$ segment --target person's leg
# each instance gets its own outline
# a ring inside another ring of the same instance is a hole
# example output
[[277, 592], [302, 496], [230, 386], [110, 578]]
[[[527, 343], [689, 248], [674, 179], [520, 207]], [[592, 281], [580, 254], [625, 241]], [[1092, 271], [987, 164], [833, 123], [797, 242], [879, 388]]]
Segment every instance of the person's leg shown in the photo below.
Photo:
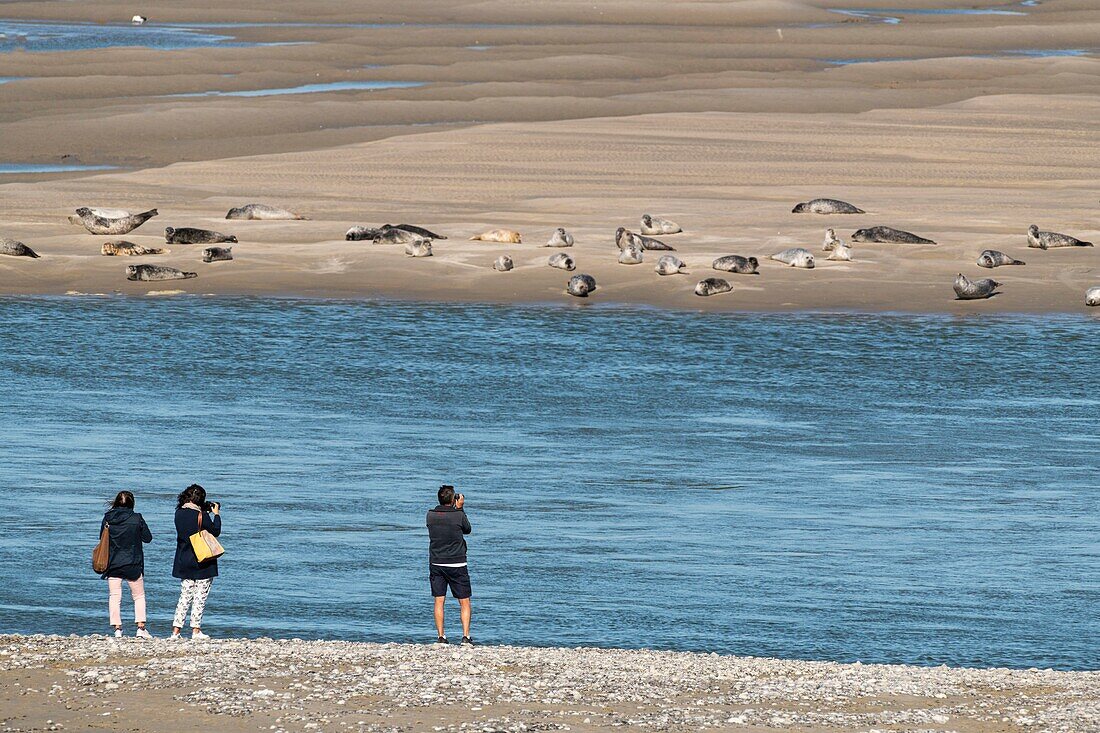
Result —
[[121, 612], [122, 578], [108, 578], [109, 596], [109, 616], [111, 625], [117, 630], [122, 629]]
[[179, 634], [183, 626], [188, 611], [191, 605], [193, 595], [195, 591], [195, 581], [186, 579], [181, 581], [181, 590], [174, 617], [172, 634]]
[[213, 579], [205, 579], [203, 580], [195, 581], [196, 587], [191, 614], [191, 626], [193, 632], [201, 632], [201, 624], [208, 596], [212, 586]]
[[471, 602], [470, 598], [462, 598], [464, 599], [459, 599], [461, 620], [463, 628], [463, 636], [466, 638], [470, 638], [470, 630], [472, 611]]
[[472, 590], [468, 567], [450, 568], [450, 587], [453, 597], [459, 601], [464, 640], [470, 639], [470, 627], [472, 611], [471, 602]]
[[139, 629], [144, 629], [146, 625], [146, 602], [143, 575], [134, 581], [129, 581], [129, 587], [134, 604], [135, 620], [136, 624]]
[[447, 588], [447, 578], [443, 569], [434, 565], [430, 565], [429, 577], [431, 590], [434, 601], [434, 619], [439, 639], [445, 639], [445, 603]]
[[434, 598], [434, 618], [437, 631], [439, 637], [445, 637], [444, 625], [445, 617], [445, 596], [438, 596]]

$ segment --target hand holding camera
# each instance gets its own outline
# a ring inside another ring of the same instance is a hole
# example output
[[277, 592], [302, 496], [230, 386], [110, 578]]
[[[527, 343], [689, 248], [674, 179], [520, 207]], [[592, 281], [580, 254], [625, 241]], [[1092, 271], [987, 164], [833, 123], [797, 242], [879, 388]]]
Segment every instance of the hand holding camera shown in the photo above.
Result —
[[204, 503], [203, 508], [205, 512], [209, 512], [215, 515], [220, 515], [220, 503], [208, 501]]
[[458, 494], [455, 501], [455, 507], [458, 509], [462, 509], [464, 504], [464, 498], [465, 498], [463, 494]]

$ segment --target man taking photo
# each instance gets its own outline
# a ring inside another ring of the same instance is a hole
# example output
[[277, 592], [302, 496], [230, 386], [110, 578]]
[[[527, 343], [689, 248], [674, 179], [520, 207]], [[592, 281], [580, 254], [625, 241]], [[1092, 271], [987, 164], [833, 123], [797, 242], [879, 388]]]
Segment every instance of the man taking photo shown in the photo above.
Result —
[[430, 582], [434, 603], [434, 615], [438, 636], [437, 643], [448, 644], [444, 628], [446, 591], [450, 588], [452, 596], [459, 601], [463, 635], [461, 645], [474, 645], [470, 636], [471, 610], [471, 585], [467, 562], [467, 548], [464, 536], [472, 532], [472, 527], [463, 509], [465, 496], [456, 493], [452, 485], [442, 485], [438, 492], [438, 506], [428, 512], [426, 522], [429, 535], [430, 569]]

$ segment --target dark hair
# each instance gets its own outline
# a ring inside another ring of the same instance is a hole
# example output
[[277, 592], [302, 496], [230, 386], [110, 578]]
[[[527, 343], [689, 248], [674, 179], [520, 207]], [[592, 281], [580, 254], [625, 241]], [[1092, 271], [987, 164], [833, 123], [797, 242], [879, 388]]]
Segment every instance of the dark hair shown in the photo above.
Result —
[[455, 490], [453, 485], [442, 485], [438, 492], [438, 501], [441, 506], [447, 506], [453, 504], [455, 497]]
[[192, 503], [202, 507], [206, 499], [206, 490], [200, 485], [196, 484], [192, 484], [179, 494], [178, 498], [177, 509], [187, 503]]
[[121, 507], [126, 508], [134, 508], [135, 504], [135, 498], [133, 493], [128, 491], [120, 491], [113, 500], [110, 505], [111, 508], [117, 508]]

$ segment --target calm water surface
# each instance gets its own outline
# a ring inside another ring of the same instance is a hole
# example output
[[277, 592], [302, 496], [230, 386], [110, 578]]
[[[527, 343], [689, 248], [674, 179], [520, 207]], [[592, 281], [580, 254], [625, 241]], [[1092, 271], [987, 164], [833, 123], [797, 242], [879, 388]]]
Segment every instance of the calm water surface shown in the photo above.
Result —
[[88, 568], [104, 500], [120, 488], [133, 489], [156, 538], [146, 553], [152, 629], [166, 633], [177, 592], [171, 575], [173, 495], [194, 480], [224, 504], [226, 555], [204, 625], [212, 634], [431, 640], [424, 515], [440, 482], [454, 482], [468, 495], [477, 636], [485, 643], [642, 646], [833, 660], [1100, 668], [1100, 429], [1100, 322], [1083, 316], [967, 321], [942, 317], [770, 315], [715, 316], [626, 309], [518, 308], [255, 300], [0, 299], [0, 415], [4, 438], [0, 459], [0, 632], [93, 632], [106, 630], [106, 586]]

